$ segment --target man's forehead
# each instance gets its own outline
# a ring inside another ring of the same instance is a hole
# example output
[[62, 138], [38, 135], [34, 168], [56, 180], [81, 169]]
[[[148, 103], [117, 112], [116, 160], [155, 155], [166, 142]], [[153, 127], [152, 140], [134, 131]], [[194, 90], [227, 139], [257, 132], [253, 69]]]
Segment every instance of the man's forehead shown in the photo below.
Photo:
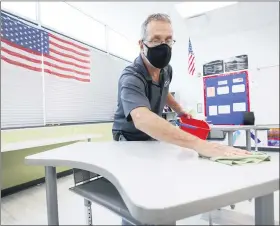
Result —
[[173, 35], [173, 31], [172, 27], [170, 23], [166, 21], [151, 21], [147, 26], [147, 36], [152, 37], [158, 37], [156, 36], [163, 37], [169, 37]]

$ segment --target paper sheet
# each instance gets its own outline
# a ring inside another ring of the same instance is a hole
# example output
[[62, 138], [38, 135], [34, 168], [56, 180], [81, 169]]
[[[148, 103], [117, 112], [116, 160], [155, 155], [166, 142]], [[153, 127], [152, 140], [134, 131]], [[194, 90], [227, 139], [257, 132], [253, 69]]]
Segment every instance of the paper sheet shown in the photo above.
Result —
[[233, 78], [233, 83], [238, 83], [243, 82], [243, 78], [235, 78], [234, 80]]
[[236, 93], [245, 92], [245, 85], [244, 84], [241, 84], [237, 85], [233, 85], [232, 88], [232, 93]]
[[221, 114], [229, 114], [230, 112], [230, 105], [221, 105], [219, 106], [218, 107], [218, 113]]
[[207, 87], [207, 97], [215, 97], [215, 87]]
[[209, 106], [209, 116], [213, 116], [217, 115], [217, 106]]
[[228, 94], [229, 92], [229, 87], [227, 86], [221, 86], [223, 87], [218, 87], [217, 90], [217, 94], [220, 95]]
[[233, 111], [236, 112], [242, 112], [246, 111], [246, 103], [244, 102], [240, 102], [242, 103], [233, 103]]
[[222, 80], [224, 81], [218, 81], [218, 85], [227, 85], [227, 80]]

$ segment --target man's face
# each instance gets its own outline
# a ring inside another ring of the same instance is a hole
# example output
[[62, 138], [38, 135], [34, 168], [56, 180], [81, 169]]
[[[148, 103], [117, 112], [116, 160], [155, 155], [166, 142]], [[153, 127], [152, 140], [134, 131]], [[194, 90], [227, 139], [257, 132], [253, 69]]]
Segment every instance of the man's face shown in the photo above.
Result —
[[[146, 38], [144, 41], [147, 46], [152, 47], [159, 45], [163, 43], [169, 44], [172, 43], [173, 39], [173, 30], [171, 24], [165, 21], [152, 21], [148, 24], [146, 34]], [[142, 42], [143, 41], [140, 41], [140, 45], [141, 51], [146, 51]], [[146, 56], [146, 52], [144, 52], [145, 54]]]

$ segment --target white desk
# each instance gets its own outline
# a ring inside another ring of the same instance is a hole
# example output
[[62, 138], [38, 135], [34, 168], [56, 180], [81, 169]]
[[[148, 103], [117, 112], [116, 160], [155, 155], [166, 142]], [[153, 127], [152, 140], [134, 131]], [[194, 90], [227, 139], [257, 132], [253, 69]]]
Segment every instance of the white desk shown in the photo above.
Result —
[[132, 216], [144, 224], [165, 224], [174, 225], [178, 220], [198, 214], [203, 213], [245, 200], [256, 198], [256, 225], [274, 225], [274, 202], [273, 193], [279, 189], [279, 153], [272, 153], [272, 161], [256, 165], [238, 166], [230, 166], [197, 158], [197, 154], [191, 150], [156, 141], [144, 142], [112, 142], [95, 142], [91, 143], [81, 142], [33, 155], [26, 157], [26, 164], [45, 166], [47, 201], [48, 225], [58, 225], [57, 191], [55, 166], [66, 166], [86, 170], [103, 176], [113, 184], [119, 192]]
[[58, 144], [63, 143], [78, 141], [87, 140], [89, 141], [94, 138], [99, 138], [103, 136], [96, 134], [77, 134], [79, 135], [75, 135], [57, 138], [53, 138], [30, 140], [18, 142], [14, 142], [6, 144], [1, 145], [1, 152], [5, 152], [18, 150], [30, 148], [39, 147], [50, 145]]
[[257, 131], [260, 130], [268, 130], [272, 128], [279, 128], [279, 125], [277, 124], [268, 124], [266, 125], [210, 125], [211, 130], [216, 130], [223, 131], [228, 133], [228, 144], [229, 146], [233, 146], [233, 132], [237, 131], [238, 130], [245, 130], [246, 132], [246, 147], [248, 151], [251, 151], [251, 137], [250, 130], [255, 130], [255, 149], [257, 152], [258, 148], [258, 142]]

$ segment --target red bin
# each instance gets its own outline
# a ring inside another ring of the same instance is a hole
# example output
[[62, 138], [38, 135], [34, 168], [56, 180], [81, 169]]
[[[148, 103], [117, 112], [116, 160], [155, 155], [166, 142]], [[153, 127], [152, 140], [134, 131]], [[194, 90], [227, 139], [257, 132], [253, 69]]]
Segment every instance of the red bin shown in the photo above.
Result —
[[210, 131], [210, 127], [206, 121], [194, 119], [189, 119], [185, 117], [181, 117], [179, 121], [180, 121], [180, 123], [179, 125], [182, 130], [187, 132], [204, 140], [206, 140]]

